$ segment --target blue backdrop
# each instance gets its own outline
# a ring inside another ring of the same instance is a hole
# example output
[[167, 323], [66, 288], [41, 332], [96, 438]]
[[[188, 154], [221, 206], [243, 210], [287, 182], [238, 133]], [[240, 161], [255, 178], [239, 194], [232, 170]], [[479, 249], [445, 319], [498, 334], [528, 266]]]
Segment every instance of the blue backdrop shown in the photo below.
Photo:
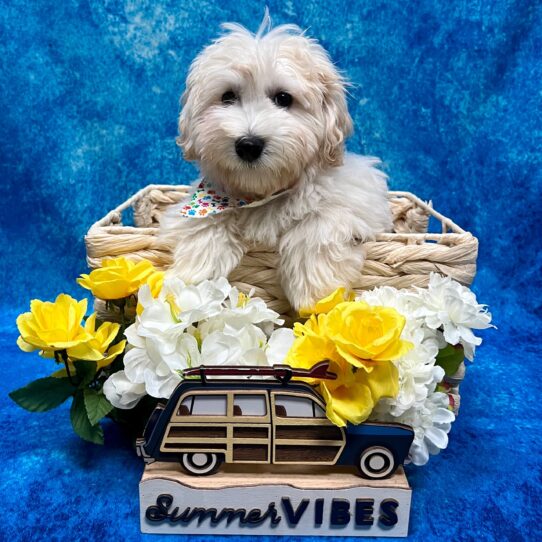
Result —
[[[357, 131], [347, 144], [350, 150], [382, 157], [393, 188], [415, 191], [480, 239], [479, 272], [474, 286], [480, 300], [490, 305], [499, 331], [489, 331], [462, 389], [462, 412], [451, 433], [451, 447], [424, 468], [408, 470], [414, 491], [411, 540], [533, 540], [542, 538], [539, 336], [540, 332], [542, 251], [541, 234], [542, 61], [542, 5], [534, 0], [317, 1], [313, 0], [267, 1], [275, 23], [295, 22], [321, 41], [354, 84], [349, 103]], [[38, 416], [19, 410], [7, 397], [7, 392], [51, 371], [47, 361], [18, 352], [14, 316], [27, 308], [29, 298], [53, 299], [60, 290], [82, 295], [72, 280], [85, 270], [83, 236], [89, 225], [146, 183], [188, 183], [196, 174], [192, 166], [184, 162], [174, 142], [179, 99], [190, 60], [217, 34], [220, 21], [234, 20], [256, 30], [263, 14], [264, 1], [229, 2], [146, 0], [89, 2], [81, 0], [0, 2], [1, 140], [0, 172], [4, 205], [0, 214], [2, 380], [0, 384], [0, 423], [4, 442], [0, 472], [1, 539], [98, 540], [139, 540], [137, 486], [142, 466], [117, 428], [107, 425], [104, 449], [80, 441], [71, 432], [67, 407]]]

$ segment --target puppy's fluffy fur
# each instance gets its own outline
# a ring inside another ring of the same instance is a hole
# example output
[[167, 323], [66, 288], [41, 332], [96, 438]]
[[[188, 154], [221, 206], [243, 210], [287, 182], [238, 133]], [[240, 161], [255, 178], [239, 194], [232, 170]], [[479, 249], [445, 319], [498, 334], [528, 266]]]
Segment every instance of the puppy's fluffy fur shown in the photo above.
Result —
[[[178, 216], [179, 207], [173, 207], [163, 220], [162, 235], [174, 248], [174, 262], [169, 273], [191, 282], [228, 275], [239, 263], [247, 247], [253, 244], [276, 248], [280, 256], [279, 272], [285, 293], [295, 309], [309, 306], [339, 286], [352, 286], [362, 267], [364, 258], [361, 241], [371, 240], [377, 232], [390, 231], [392, 224], [386, 193], [386, 177], [376, 166], [379, 160], [345, 153], [344, 140], [351, 133], [352, 125], [345, 98], [345, 83], [323, 48], [292, 25], [280, 26], [270, 31], [267, 17], [256, 35], [235, 24], [224, 24], [226, 33], [201, 52], [190, 68], [179, 125], [181, 134], [178, 140], [186, 159], [198, 161], [202, 176], [231, 195], [264, 198], [282, 189], [291, 189], [259, 207], [243, 208], [204, 218], [185, 218]], [[256, 136], [265, 142], [261, 156], [254, 162], [245, 162], [236, 153], [235, 142], [246, 136]], [[293, 101], [289, 107], [279, 107], [272, 99], [280, 92], [291, 94]], [[235, 99], [223, 104], [222, 98], [226, 92], [234, 93]]]

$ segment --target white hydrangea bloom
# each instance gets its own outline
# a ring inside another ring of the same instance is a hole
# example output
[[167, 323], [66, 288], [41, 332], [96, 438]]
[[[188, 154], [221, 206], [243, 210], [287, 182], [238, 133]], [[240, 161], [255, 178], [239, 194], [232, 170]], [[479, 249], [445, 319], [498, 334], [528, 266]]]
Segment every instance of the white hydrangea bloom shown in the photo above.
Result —
[[482, 339], [474, 335], [471, 329], [486, 329], [491, 327], [491, 315], [487, 310], [486, 306], [478, 303], [475, 294], [468, 288], [463, 286], [449, 277], [444, 277], [435, 273], [431, 273], [428, 288], [417, 288], [417, 293], [423, 302], [414, 315], [424, 318], [426, 325], [431, 329], [442, 328], [445, 341], [452, 345], [462, 344], [466, 357], [472, 361], [474, 357], [475, 347], [481, 344]]
[[[393, 414], [385, 400], [381, 400], [371, 415], [371, 419], [376, 421], [401, 423], [412, 427], [414, 434], [414, 439], [409, 452], [408, 461], [418, 466], [426, 465], [430, 455], [435, 455], [448, 446], [448, 434], [455, 419], [455, 414], [449, 409], [449, 397], [445, 393], [430, 391], [425, 400], [416, 404], [398, 416]], [[429, 387], [434, 389], [436, 381]], [[439, 378], [435, 375], [434, 381]]]
[[423, 404], [412, 408], [396, 419], [396, 421], [409, 425], [413, 428], [415, 436], [409, 452], [409, 461], [418, 466], [425, 465], [429, 459], [429, 455], [435, 455], [448, 446], [448, 434], [456, 415], [449, 409], [449, 398], [445, 393], [435, 392], [427, 397]]
[[424, 345], [421, 343], [416, 345], [407, 355], [397, 361], [397, 365], [399, 374], [399, 392], [397, 397], [389, 400], [389, 405], [390, 413], [394, 416], [399, 416], [411, 408], [422, 403], [427, 398], [431, 384], [435, 381], [440, 382], [444, 376], [444, 371], [441, 367], [434, 365], [435, 358]]
[[252, 297], [254, 290], [251, 291], [248, 296], [240, 292], [236, 287], [232, 287], [228, 297], [224, 304], [230, 316], [230, 322], [234, 319], [239, 323], [248, 323], [257, 324], [269, 322], [280, 326], [284, 323], [279, 314], [271, 309], [268, 308], [265, 302], [261, 299], [256, 297]]
[[149, 285], [143, 285], [138, 292], [138, 300], [143, 309], [142, 315], [138, 317], [138, 322], [143, 328], [150, 326], [151, 334], [154, 330], [161, 331], [166, 327], [173, 332], [181, 332], [190, 325], [218, 314], [223, 310], [223, 304], [230, 294], [231, 287], [225, 278], [204, 281], [198, 284], [186, 285], [181, 279], [171, 278], [166, 278], [157, 299], [152, 297]]
[[265, 350], [268, 362], [270, 365], [283, 364], [287, 354], [294, 342], [295, 338], [293, 329], [289, 328], [279, 328], [273, 331], [269, 339]]
[[109, 401], [114, 407], [122, 409], [132, 409], [146, 393], [144, 384], [135, 384], [126, 377], [125, 372], [121, 370], [110, 376], [104, 384], [103, 389], [104, 393]]
[[159, 398], [168, 398], [181, 380], [184, 369], [201, 365], [270, 365], [282, 362], [294, 339], [293, 331], [284, 329], [274, 330], [275, 324], [282, 323], [277, 312], [269, 309], [262, 300], [243, 295], [229, 285], [226, 279], [221, 278], [194, 285], [187, 285], [179, 279], [166, 279], [157, 299], [152, 297], [149, 287], [145, 285], [139, 290], [139, 301], [143, 310], [134, 323], [126, 329], [125, 334], [129, 346], [124, 358], [125, 369], [111, 376], [104, 385], [104, 392], [112, 404], [119, 408], [131, 408], [146, 394]]

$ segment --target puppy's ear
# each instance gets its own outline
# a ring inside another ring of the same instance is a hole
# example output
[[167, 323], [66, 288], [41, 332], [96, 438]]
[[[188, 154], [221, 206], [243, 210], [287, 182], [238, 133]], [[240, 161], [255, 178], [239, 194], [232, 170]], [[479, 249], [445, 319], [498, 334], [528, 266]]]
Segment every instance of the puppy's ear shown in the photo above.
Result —
[[181, 98], [181, 112], [179, 118], [178, 126], [180, 134], [176, 139], [176, 144], [183, 150], [184, 158], [189, 161], [192, 161], [197, 159], [193, 144], [191, 132], [193, 101], [191, 94], [192, 94], [192, 85], [189, 78], [186, 89]]
[[324, 135], [321, 150], [321, 159], [323, 164], [330, 166], [337, 166], [342, 164], [344, 152], [344, 141], [352, 132], [352, 120], [348, 111], [345, 90], [345, 81], [330, 61], [328, 61], [327, 69], [322, 70], [319, 74], [320, 81], [323, 87], [323, 105]]

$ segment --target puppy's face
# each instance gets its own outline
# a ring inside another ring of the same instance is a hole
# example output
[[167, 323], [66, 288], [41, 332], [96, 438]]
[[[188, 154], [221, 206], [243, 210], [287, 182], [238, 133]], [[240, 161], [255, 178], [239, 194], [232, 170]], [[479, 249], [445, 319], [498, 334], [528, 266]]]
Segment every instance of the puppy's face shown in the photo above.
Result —
[[351, 120], [347, 110], [343, 81], [324, 51], [316, 42], [301, 35], [295, 27], [278, 27], [262, 37], [255, 37], [240, 26], [226, 25], [229, 32], [204, 50], [191, 65], [180, 120], [181, 135], [178, 140], [188, 160], [198, 160], [204, 176], [217, 183], [233, 194], [262, 197], [293, 186], [303, 173], [311, 168], [339, 165], [342, 161], [344, 138], [351, 132]]

